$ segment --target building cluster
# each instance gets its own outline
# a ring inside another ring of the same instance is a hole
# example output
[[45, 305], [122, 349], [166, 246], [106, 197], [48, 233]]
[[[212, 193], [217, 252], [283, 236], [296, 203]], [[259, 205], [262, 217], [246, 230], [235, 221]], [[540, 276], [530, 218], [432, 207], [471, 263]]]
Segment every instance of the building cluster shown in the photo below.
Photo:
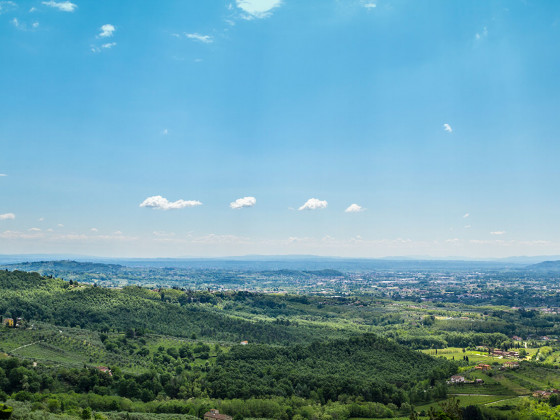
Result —
[[484, 380], [478, 378], [474, 380], [468, 380], [463, 376], [457, 375], [453, 375], [447, 382], [448, 385], [465, 384], [483, 384]]
[[552, 389], [547, 391], [543, 390], [540, 390], [533, 392], [532, 396], [539, 399], [548, 399], [554, 394], [560, 394], [560, 390], [556, 389]]
[[205, 413], [204, 416], [204, 420], [232, 420], [232, 417], [228, 415], [219, 413], [219, 410], [215, 409], [211, 409], [211, 410]]
[[9, 328], [20, 328], [24, 327], [24, 320], [20, 317], [13, 319], [15, 318], [9, 318], [2, 317], [2, 325]]
[[492, 350], [491, 354], [496, 357], [513, 358], [519, 358], [519, 352], [515, 351], [506, 351], [497, 349], [493, 349], [495, 350]]

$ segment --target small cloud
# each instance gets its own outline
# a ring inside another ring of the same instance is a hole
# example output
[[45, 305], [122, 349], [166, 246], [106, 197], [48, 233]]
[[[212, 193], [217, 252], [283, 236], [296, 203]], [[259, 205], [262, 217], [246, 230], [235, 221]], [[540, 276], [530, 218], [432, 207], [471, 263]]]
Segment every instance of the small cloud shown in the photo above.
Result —
[[45, 220], [44, 217], [40, 217], [38, 220], [39, 222], [43, 222]]
[[60, 228], [64, 227], [64, 225], [59, 223], [58, 225], [57, 223], [57, 227], [61, 227]]
[[478, 40], [480, 40], [487, 37], [488, 33], [487, 27], [485, 26], [482, 31], [483, 32], [477, 33], [476, 32], [475, 38]]
[[181, 209], [187, 207], [193, 207], [202, 205], [201, 201], [191, 200], [187, 201], [180, 199], [176, 201], [172, 202], [163, 197], [158, 195], [159, 196], [152, 196], [145, 199], [139, 206], [142, 207], [146, 207], [156, 209], [166, 210], [175, 209]]
[[207, 35], [203, 35], [196, 33], [185, 33], [185, 36], [190, 39], [192, 39], [205, 43], [211, 43], [213, 42], [213, 38], [211, 36]]
[[367, 9], [372, 9], [377, 7], [377, 5], [376, 4], [372, 2], [367, 2], [369, 3], [366, 3], [362, 6], [365, 7]]
[[102, 38], [107, 37], [112, 37], [116, 29], [113, 25], [109, 24], [103, 24], [100, 29], [101, 31], [98, 36]]
[[231, 203], [230, 202], [230, 207], [233, 209], [238, 209], [246, 207], [253, 207], [256, 203], [256, 198], [254, 197], [244, 197], [238, 199]]
[[0, 1], [0, 15], [6, 13], [7, 13], [17, 8], [17, 6], [15, 2], [11, 1]]
[[55, 231], [51, 228], [48, 228], [47, 231], [48, 232], [52, 232]]
[[39, 228], [34, 227], [29, 229], [28, 230], [28, 231], [33, 232], [39, 232], [42, 230]]
[[[20, 22], [17, 18], [13, 18], [11, 21], [12, 25], [17, 29], [23, 31], [27, 31], [29, 28], [27, 24], [23, 22]], [[33, 29], [34, 29], [38, 28], [39, 24], [38, 22], [35, 22], [31, 25]]]
[[5, 177], [8, 175], [6, 174], [2, 174], [4, 173], [0, 174], [0, 177]]
[[471, 225], [465, 225], [464, 228], [466, 229], [470, 229], [471, 227]]
[[92, 232], [98, 232], [98, 229], [94, 227], [93, 227], [89, 230]]
[[0, 220], [6, 220], [15, 219], [15, 214], [13, 213], [6, 213], [4, 214], [0, 214]]
[[29, 13], [32, 13], [38, 10], [37, 9], [36, 7], [31, 7], [29, 11]]
[[91, 47], [91, 51], [95, 53], [99, 53], [100, 52], [104, 49], [109, 49], [117, 45], [117, 43], [115, 42], [110, 42], [112, 43], [107, 43], [103, 44], [99, 47], [92, 45]]
[[298, 208], [299, 211], [304, 210], [313, 210], [326, 208], [328, 204], [327, 201], [323, 201], [315, 198], [309, 198], [311, 199], [307, 200], [305, 204]]
[[153, 231], [153, 235], [160, 238], [172, 237], [176, 236], [174, 232], [158, 231]]
[[470, 216], [470, 212], [469, 214], [468, 212], [464, 214], [463, 218], [468, 218]]
[[352, 213], [361, 212], [365, 210], [364, 208], [357, 204], [352, 204], [347, 208], [346, 208], [345, 212], [350, 213]]
[[494, 231], [489, 233], [492, 235], [502, 235], [506, 234], [506, 231]]
[[123, 233], [122, 231], [118, 230], [113, 233], [115, 235], [122, 235]]
[[73, 12], [77, 7], [77, 5], [68, 1], [57, 2], [52, 0], [50, 1], [43, 1], [42, 4], [47, 6], [50, 7], [55, 8], [61, 11], [68, 12]]
[[453, 130], [451, 126], [447, 123], [446, 123], [444, 124], [443, 125], [444, 131], [449, 132], [449, 133], [453, 132]]
[[269, 17], [272, 13], [273, 9], [277, 8], [282, 4], [282, 0], [236, 0], [237, 7], [241, 9], [245, 14], [245, 18], [249, 20], [257, 18], [258, 19]]
[[166, 127], [163, 131], [162, 129], [162, 135], [168, 135], [169, 133], [168, 129]]

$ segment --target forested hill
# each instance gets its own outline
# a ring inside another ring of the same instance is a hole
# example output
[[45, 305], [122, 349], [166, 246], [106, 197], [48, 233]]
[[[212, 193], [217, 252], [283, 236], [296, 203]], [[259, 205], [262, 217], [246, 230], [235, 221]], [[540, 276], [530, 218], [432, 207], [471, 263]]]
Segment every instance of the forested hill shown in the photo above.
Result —
[[560, 260], [555, 260], [557, 261], [546, 261], [536, 264], [531, 265], [526, 267], [527, 270], [533, 271], [537, 271], [556, 272], [560, 271]]
[[37, 272], [46, 275], [57, 275], [68, 273], [105, 273], [103, 274], [111, 273], [115, 274], [125, 267], [118, 264], [111, 264], [88, 262], [80, 262], [69, 260], [60, 260], [58, 261], [44, 261], [24, 262], [2, 266], [10, 270], [18, 270], [30, 272]]
[[263, 343], [288, 344], [302, 343], [320, 339], [350, 336], [352, 332], [290, 322], [278, 322], [274, 319], [257, 321], [244, 319], [234, 313], [223, 311], [224, 305], [242, 304], [247, 298], [256, 307], [266, 308], [271, 313], [282, 308], [282, 304], [264, 295], [241, 293], [223, 293], [191, 292], [172, 289], [151, 290], [135, 286], [125, 287], [121, 289], [110, 289], [75, 283], [19, 271], [0, 271], [0, 314], [64, 326], [84, 328], [99, 331], [126, 331], [132, 329], [159, 334], [189, 338], [193, 336], [214, 340], [237, 342], [244, 340]]
[[403, 389], [410, 389], [424, 380], [434, 382], [448, 377], [456, 372], [456, 366], [444, 359], [436, 359], [371, 334], [344, 340], [339, 340], [320, 343], [315, 342], [308, 345], [284, 347], [258, 346], [235, 346], [228, 354], [223, 354], [218, 358], [216, 368], [209, 374], [208, 379], [214, 396], [224, 398], [275, 395], [301, 395], [310, 396], [310, 391], [317, 392], [322, 400], [338, 400], [341, 395], [358, 395], [368, 401], [391, 402], [399, 404], [405, 400]]

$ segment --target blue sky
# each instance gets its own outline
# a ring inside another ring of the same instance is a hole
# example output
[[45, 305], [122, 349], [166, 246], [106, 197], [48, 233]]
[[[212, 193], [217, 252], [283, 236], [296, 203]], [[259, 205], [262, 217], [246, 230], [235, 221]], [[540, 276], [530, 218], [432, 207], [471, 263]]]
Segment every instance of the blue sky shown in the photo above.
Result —
[[457, 1], [337, 0], [137, 1], [3, 1], [0, 9], [0, 253], [76, 253], [103, 256], [216, 256], [254, 254], [307, 254], [370, 257], [412, 255], [487, 257], [560, 254], [559, 195], [560, 2], [550, 1]]

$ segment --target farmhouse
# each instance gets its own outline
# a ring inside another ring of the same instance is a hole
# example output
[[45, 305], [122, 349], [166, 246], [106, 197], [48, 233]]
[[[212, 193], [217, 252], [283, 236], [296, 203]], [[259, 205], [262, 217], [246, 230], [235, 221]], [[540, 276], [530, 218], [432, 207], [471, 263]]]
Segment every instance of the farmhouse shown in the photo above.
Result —
[[533, 397], [541, 399], [549, 399], [553, 392], [540, 390], [539, 391], [535, 391], [532, 395], [533, 395]]
[[457, 375], [453, 375], [448, 382], [450, 384], [456, 384], [465, 383], [465, 379], [463, 376]]
[[232, 417], [228, 415], [224, 414], [220, 414], [218, 410], [216, 409], [211, 409], [210, 411], [205, 413], [204, 416], [204, 420], [232, 420]]
[[487, 371], [492, 369], [490, 365], [481, 363], [480, 363], [474, 368], [476, 369], [484, 371]]
[[14, 319], [12, 318], [3, 318], [2, 322], [4, 326], [9, 327], [14, 327]]
[[503, 364], [503, 366], [504, 368], [513, 369], [519, 368], [519, 363], [512, 361], [508, 361]]
[[108, 367], [102, 366], [97, 367], [97, 369], [101, 372], [106, 373], [110, 376], [112, 376], [112, 371]]

